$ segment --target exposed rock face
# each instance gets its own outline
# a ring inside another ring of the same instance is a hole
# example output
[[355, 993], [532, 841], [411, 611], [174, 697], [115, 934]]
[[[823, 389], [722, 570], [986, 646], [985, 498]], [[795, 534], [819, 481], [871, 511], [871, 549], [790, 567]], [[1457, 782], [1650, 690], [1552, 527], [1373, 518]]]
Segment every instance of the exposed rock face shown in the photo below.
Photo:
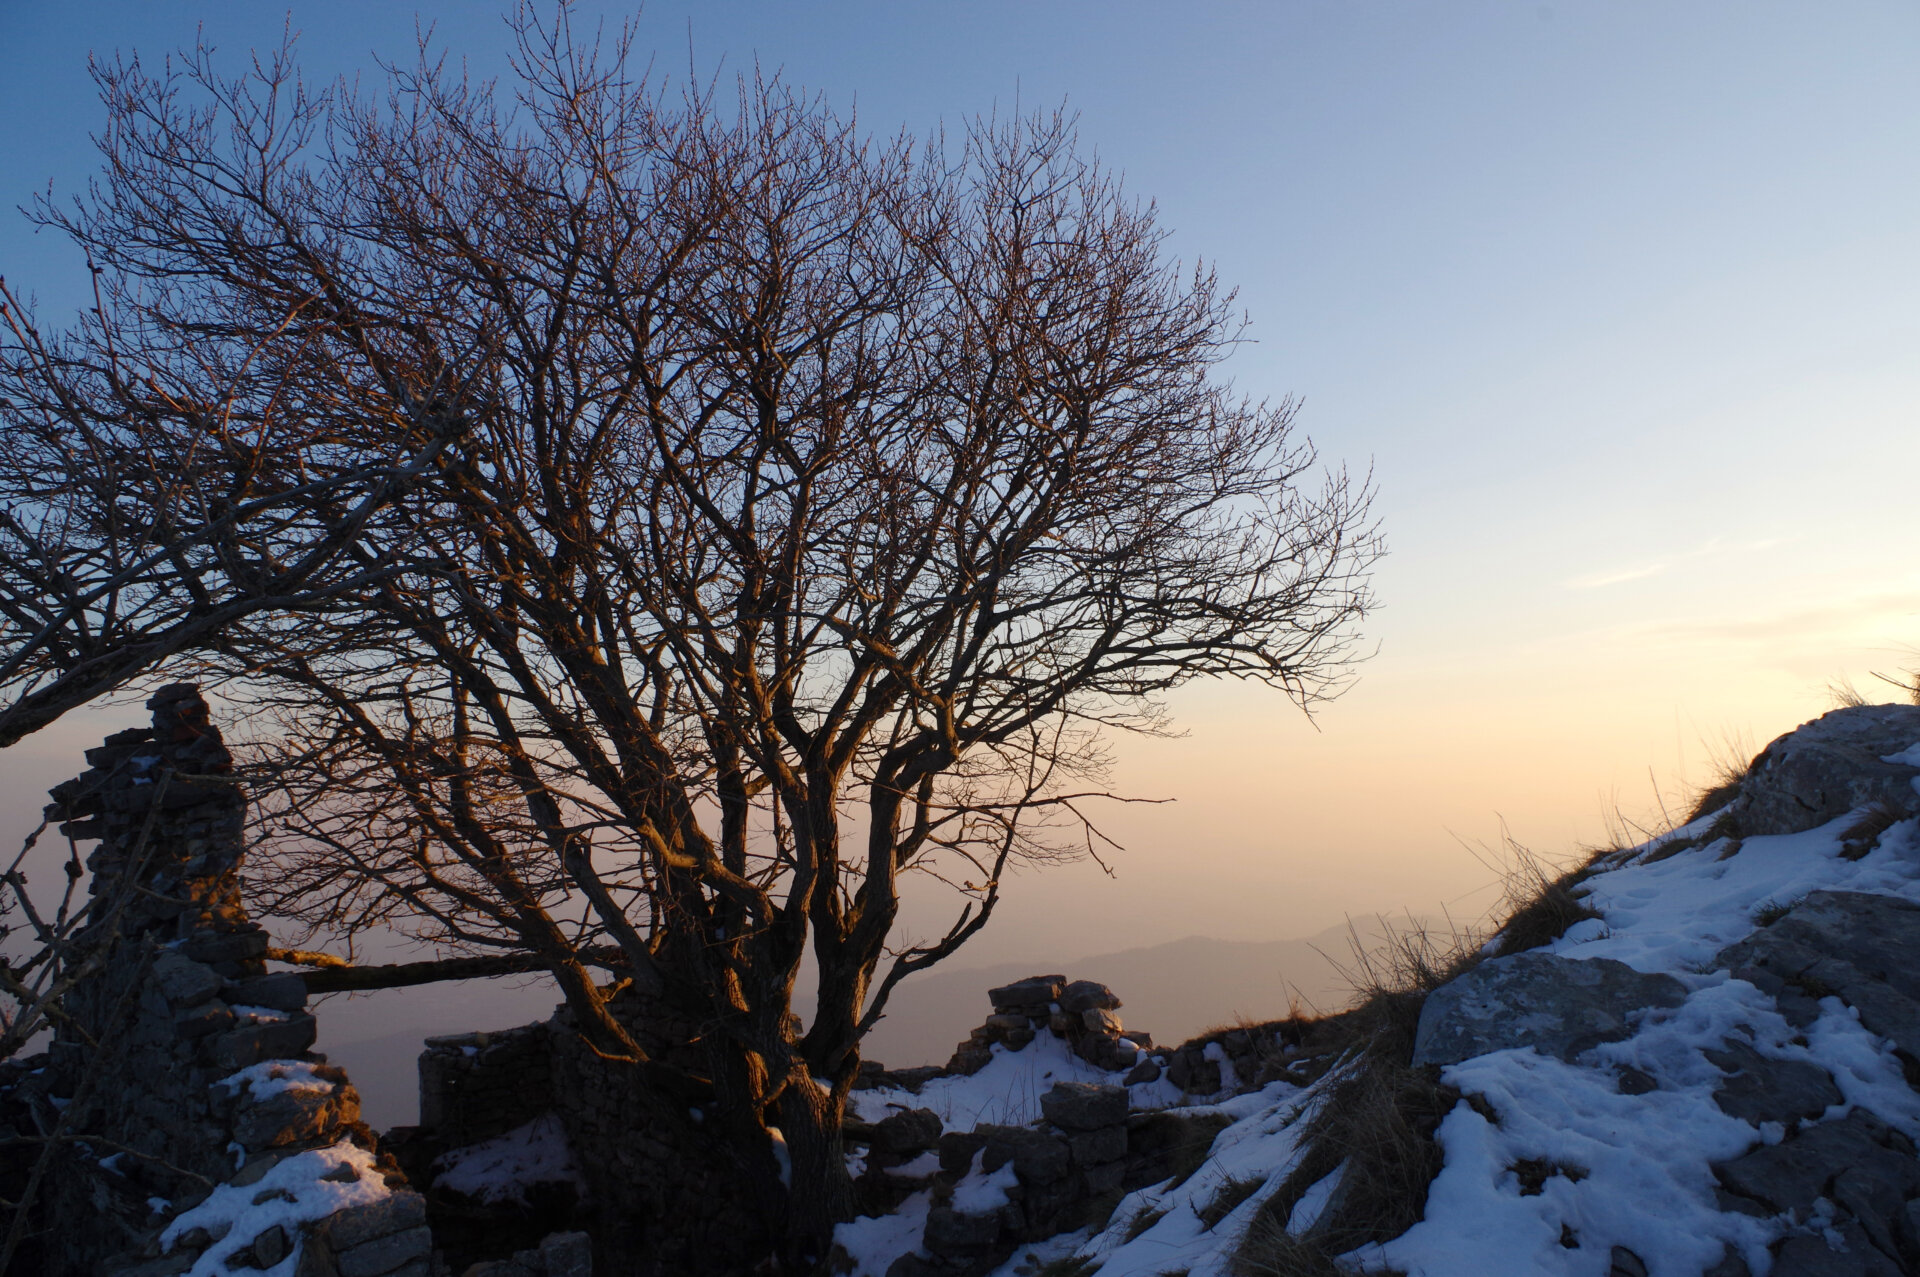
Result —
[[1412, 1063], [1420, 1065], [1453, 1063], [1501, 1049], [1531, 1047], [1546, 1055], [1567, 1059], [1590, 1047], [1629, 1036], [1631, 1016], [1650, 1007], [1676, 1008], [1687, 997], [1685, 987], [1668, 975], [1642, 973], [1611, 958], [1578, 960], [1530, 952], [1485, 961], [1431, 994], [1423, 1006]]
[[1920, 1060], [1920, 906], [1896, 897], [1851, 891], [1818, 891], [1807, 896], [1779, 920], [1717, 954], [1714, 965], [1751, 980], [1770, 993], [1792, 990], [1814, 998], [1834, 993], [1858, 1010], [1864, 1026], [1892, 1040], [1910, 1056]]
[[1752, 833], [1780, 834], [1811, 829], [1869, 804], [1884, 803], [1908, 815], [1920, 809], [1920, 797], [1912, 785], [1920, 766], [1884, 762], [1884, 756], [1897, 753], [1920, 739], [1920, 705], [1867, 705], [1836, 710], [1776, 740], [1757, 757], [1742, 783], [1733, 809], [1743, 829]]

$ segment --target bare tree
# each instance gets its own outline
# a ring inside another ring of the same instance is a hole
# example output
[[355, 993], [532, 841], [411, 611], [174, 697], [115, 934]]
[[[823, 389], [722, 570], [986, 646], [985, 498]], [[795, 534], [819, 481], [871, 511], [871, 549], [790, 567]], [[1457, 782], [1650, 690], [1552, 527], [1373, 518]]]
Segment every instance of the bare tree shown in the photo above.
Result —
[[[900, 978], [951, 955], [990, 919], [1010, 865], [1090, 848], [1087, 803], [1104, 794], [1105, 735], [1163, 729], [1162, 694], [1200, 677], [1249, 679], [1308, 706], [1340, 685], [1376, 549], [1364, 485], [1317, 469], [1291, 409], [1238, 398], [1214, 371], [1239, 334], [1215, 278], [1171, 263], [1153, 213], [1079, 152], [1063, 116], [976, 125], [958, 146], [882, 140], [774, 81], [671, 97], [628, 72], [628, 42], [574, 43], [563, 11], [552, 24], [522, 14], [511, 102], [431, 61], [389, 69], [382, 97], [306, 89], [285, 54], [229, 81], [199, 52], [158, 77], [126, 63], [99, 72], [111, 113], [101, 185], [75, 208], [40, 211], [96, 261], [126, 326], [81, 325], [65, 364], [174, 358], [175, 398], [223, 403], [228, 420], [298, 422], [258, 463], [238, 444], [196, 452], [210, 475], [383, 476], [377, 498], [297, 525], [333, 555], [323, 591], [221, 617], [190, 655], [268, 723], [255, 769], [279, 786], [265, 804], [276, 868], [254, 891], [282, 916], [341, 931], [391, 919], [452, 950], [533, 959], [555, 975], [587, 1041], [661, 1093], [660, 1122], [686, 1124], [684, 1085], [711, 1089], [717, 1139], [767, 1203], [781, 1254], [796, 1270], [821, 1261], [850, 1200], [839, 1129], [860, 1046]], [[914, 943], [894, 934], [907, 871], [942, 877], [966, 899], [946, 933]], [[183, 445], [186, 418], [131, 416], [106, 445], [114, 458]], [[619, 1000], [671, 1008], [698, 1023], [697, 1043], [655, 1041]], [[809, 954], [820, 974], [813, 1005], [794, 1007], [795, 980]], [[790, 1191], [776, 1172], [773, 1128], [793, 1158]], [[168, 527], [148, 517], [141, 535], [168, 546]]]

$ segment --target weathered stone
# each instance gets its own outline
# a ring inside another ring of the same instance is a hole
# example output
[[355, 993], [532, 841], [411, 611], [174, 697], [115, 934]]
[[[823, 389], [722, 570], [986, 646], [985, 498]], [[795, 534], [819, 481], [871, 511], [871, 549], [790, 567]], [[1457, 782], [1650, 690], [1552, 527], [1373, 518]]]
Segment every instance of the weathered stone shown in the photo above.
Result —
[[1910, 1055], [1920, 1055], [1920, 906], [1897, 897], [1850, 891], [1812, 892], [1779, 920], [1720, 952], [1713, 961], [1718, 968], [1757, 970], [1811, 995], [1836, 994], [1859, 1011], [1862, 1025], [1888, 1038]]
[[1815, 828], [1868, 804], [1885, 803], [1910, 814], [1920, 803], [1912, 783], [1920, 768], [1882, 761], [1920, 741], [1920, 705], [1867, 705], [1835, 710], [1775, 740], [1756, 759], [1743, 780], [1732, 810], [1745, 834], [1784, 834]]
[[992, 1061], [992, 1054], [990, 1050], [963, 1043], [950, 1059], [946, 1067], [949, 1072], [965, 1075], [971, 1075], [986, 1067]]
[[960, 1212], [946, 1206], [937, 1206], [929, 1211], [923, 1235], [923, 1246], [936, 1254], [972, 1257], [987, 1254], [999, 1237], [1001, 1223], [997, 1210], [983, 1213]]
[[236, 1005], [257, 1006], [290, 1013], [304, 1010], [307, 1003], [307, 994], [304, 981], [298, 972], [279, 972], [233, 982], [227, 990], [228, 1001]]
[[334, 1249], [344, 1251], [380, 1237], [420, 1227], [426, 1224], [425, 1199], [420, 1193], [403, 1191], [371, 1203], [342, 1210], [326, 1218], [316, 1227], [323, 1231]]
[[1017, 1051], [1023, 1049], [1033, 1041], [1036, 1035], [1029, 1026], [1005, 1030], [1002, 1041], [1010, 1051]]
[[1080, 1013], [1083, 1027], [1091, 1032], [1118, 1038], [1123, 1027], [1122, 1020], [1111, 1011], [1103, 1008], [1091, 1008]]
[[1834, 1249], [1822, 1235], [1801, 1235], [1788, 1238], [1775, 1257], [1770, 1277], [1902, 1277], [1903, 1269], [1873, 1246], [1859, 1227], [1849, 1220], [1842, 1220], [1832, 1227], [1844, 1249]]
[[429, 1258], [431, 1251], [431, 1232], [426, 1226], [422, 1226], [367, 1241], [351, 1248], [338, 1250], [336, 1262], [342, 1277], [386, 1277], [414, 1260]]
[[988, 991], [989, 999], [995, 1010], [1023, 1008], [1036, 1005], [1044, 1006], [1059, 999], [1066, 985], [1062, 974], [1032, 976]]
[[1076, 1132], [1068, 1136], [1068, 1143], [1076, 1163], [1083, 1166], [1108, 1162], [1124, 1157], [1128, 1146], [1127, 1131], [1125, 1125], [1113, 1125], [1098, 1130]]
[[1120, 999], [1106, 986], [1093, 981], [1077, 980], [1067, 985], [1058, 999], [1061, 1009], [1071, 1014], [1078, 1014], [1093, 1009], [1120, 1009], [1123, 1005]]
[[1123, 1087], [1075, 1082], [1058, 1082], [1041, 1099], [1042, 1112], [1046, 1120], [1066, 1130], [1089, 1131], [1126, 1122], [1129, 1096]]
[[314, 1138], [340, 1125], [358, 1119], [358, 1106], [349, 1087], [329, 1091], [289, 1090], [278, 1092], [244, 1107], [235, 1115], [233, 1127], [234, 1139], [250, 1150], [282, 1146]]
[[298, 1058], [313, 1044], [317, 1030], [313, 1016], [301, 1014], [284, 1021], [264, 1022], [229, 1031], [212, 1039], [209, 1054], [212, 1065], [224, 1072], [232, 1072], [269, 1059]]
[[585, 1232], [571, 1231], [550, 1234], [541, 1241], [538, 1249], [545, 1265], [545, 1277], [592, 1277], [592, 1247], [590, 1237]]
[[1125, 1176], [1125, 1162], [1117, 1160], [1108, 1163], [1083, 1167], [1082, 1172], [1090, 1195], [1098, 1196], [1112, 1192], [1122, 1187]]
[[273, 1267], [285, 1257], [290, 1246], [284, 1229], [276, 1224], [257, 1235], [251, 1244], [251, 1252], [256, 1266], [264, 1269]]
[[966, 1173], [974, 1157], [986, 1145], [987, 1137], [983, 1134], [972, 1131], [948, 1131], [939, 1136], [937, 1148], [942, 1172], [957, 1179]]
[[220, 976], [202, 963], [195, 961], [176, 950], [163, 950], [156, 956], [152, 965], [152, 974], [162, 993], [176, 1007], [192, 1007], [209, 999], [219, 992], [223, 982]]
[[1610, 1253], [1608, 1277], [1648, 1277], [1648, 1271], [1645, 1264], [1636, 1253], [1624, 1247], [1613, 1246]]
[[249, 1187], [258, 1182], [275, 1166], [282, 1160], [282, 1154], [271, 1152], [260, 1152], [249, 1155], [244, 1166], [233, 1174], [227, 1182], [234, 1187]]
[[915, 1153], [933, 1148], [941, 1140], [942, 1122], [937, 1113], [924, 1109], [911, 1109], [893, 1114], [874, 1125], [873, 1147], [888, 1153], [899, 1154]]
[[1723, 1049], [1705, 1051], [1706, 1057], [1724, 1072], [1731, 1074], [1715, 1092], [1715, 1101], [1724, 1112], [1757, 1125], [1767, 1121], [1789, 1122], [1821, 1116], [1827, 1108], [1844, 1100], [1828, 1071], [1810, 1062], [1775, 1059], [1761, 1055], [1746, 1044], [1729, 1040]]
[[1161, 1076], [1162, 1068], [1158, 1061], [1150, 1056], [1143, 1056], [1128, 1073], [1123, 1080], [1125, 1085], [1130, 1086], [1155, 1081]]
[[1886, 1147], [1879, 1120], [1858, 1110], [1843, 1120], [1806, 1127], [1795, 1137], [1777, 1145], [1763, 1146], [1714, 1168], [1721, 1184], [1734, 1193], [1763, 1203], [1775, 1211], [1809, 1211], [1843, 1173], [1851, 1170], [1888, 1185], [1902, 1200], [1920, 1190], [1920, 1163], [1909, 1153]]
[[235, 1014], [226, 1003], [218, 999], [210, 999], [185, 1009], [173, 1017], [174, 1031], [183, 1039], [191, 1041], [213, 1033], [225, 1031], [231, 1028], [235, 1022]]
[[986, 1136], [980, 1159], [981, 1168], [990, 1173], [1012, 1161], [1017, 1177], [1023, 1182], [1043, 1185], [1057, 1182], [1067, 1175], [1071, 1166], [1070, 1152], [1064, 1140], [1045, 1132], [1026, 1127], [983, 1125], [976, 1128], [975, 1134]]
[[1670, 975], [1641, 973], [1623, 963], [1605, 958], [1575, 960], [1536, 951], [1487, 960], [1428, 995], [1420, 1017], [1413, 1058], [1414, 1065], [1454, 1063], [1493, 1051], [1527, 1047], [1565, 1060], [1592, 1046], [1629, 1036], [1629, 1018], [1637, 1011], [1655, 1007], [1675, 1007], [1685, 1000], [1687, 990]]
[[208, 963], [244, 961], [250, 959], [263, 958], [269, 945], [265, 932], [254, 927], [247, 930], [223, 933], [208, 931], [197, 932], [184, 942], [179, 951], [198, 962]]

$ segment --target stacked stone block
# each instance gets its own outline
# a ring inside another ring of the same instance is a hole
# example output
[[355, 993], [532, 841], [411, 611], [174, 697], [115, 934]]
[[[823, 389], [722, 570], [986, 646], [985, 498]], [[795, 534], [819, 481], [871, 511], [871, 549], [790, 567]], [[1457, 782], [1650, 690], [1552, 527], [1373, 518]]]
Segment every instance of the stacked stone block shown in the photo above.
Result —
[[[266, 936], [239, 903], [244, 802], [229, 755], [196, 688], [175, 683], [151, 698], [152, 726], [115, 733], [87, 754], [88, 772], [55, 788], [49, 813], [72, 838], [101, 840], [87, 862], [93, 875], [85, 942], [101, 947], [103, 968], [74, 988], [46, 1059], [18, 1062], [0, 1080], [10, 1117], [36, 1134], [68, 1133], [43, 1198], [48, 1239], [40, 1260], [47, 1273], [162, 1277], [187, 1271], [216, 1239], [195, 1228], [163, 1251], [158, 1239], [169, 1221], [224, 1187], [246, 1190], [287, 1156], [349, 1140], [372, 1150], [374, 1136], [359, 1120], [358, 1096], [344, 1074], [308, 1052], [316, 1034], [300, 976], [265, 971]], [[332, 1268], [304, 1254], [300, 1277], [428, 1277], [430, 1240], [420, 1220], [405, 1228], [363, 1224]], [[271, 1267], [301, 1242], [278, 1225], [265, 1229], [235, 1256], [240, 1266]], [[255, 1088], [233, 1074], [283, 1060], [300, 1073], [301, 1086]], [[395, 1191], [386, 1212], [419, 1213], [419, 1197]], [[382, 1190], [405, 1188], [396, 1175]]]
[[428, 1038], [419, 1060], [420, 1125], [444, 1148], [457, 1148], [490, 1139], [517, 1128], [555, 1109], [552, 1079], [552, 1051], [549, 1025], [540, 1022], [512, 1029]]
[[1110, 1071], [1133, 1068], [1141, 1062], [1143, 1049], [1152, 1046], [1151, 1034], [1126, 1031], [1117, 1012], [1123, 1004], [1106, 985], [1087, 980], [1068, 981], [1062, 974], [1032, 976], [988, 991], [994, 1013], [958, 1047], [946, 1067], [952, 1073], [973, 1074], [992, 1060], [992, 1048], [996, 1043], [1016, 1052], [1032, 1042], [1038, 1032], [1049, 1031], [1068, 1042], [1074, 1053], [1095, 1066]]

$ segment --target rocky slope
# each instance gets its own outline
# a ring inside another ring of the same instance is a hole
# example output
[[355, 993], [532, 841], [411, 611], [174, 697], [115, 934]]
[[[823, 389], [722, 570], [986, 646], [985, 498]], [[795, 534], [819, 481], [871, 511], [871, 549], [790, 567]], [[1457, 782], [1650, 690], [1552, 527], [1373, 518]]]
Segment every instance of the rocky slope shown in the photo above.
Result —
[[936, 1076], [877, 1076], [859, 1098], [872, 1141], [861, 1168], [872, 1215], [842, 1229], [845, 1268], [879, 1277], [1031, 1272], [1111, 1277], [1357, 1271], [1441, 1275], [1539, 1274], [1635, 1277], [1874, 1275], [1920, 1271], [1920, 790], [1920, 707], [1872, 706], [1835, 711], [1772, 743], [1714, 809], [1644, 845], [1598, 857], [1573, 888], [1590, 916], [1524, 953], [1508, 936], [1456, 961], [1434, 988], [1382, 993], [1372, 1020], [1256, 1026], [1167, 1052], [1122, 1037], [1115, 1007], [1068, 1010], [1065, 985], [998, 993], [995, 1015]]

